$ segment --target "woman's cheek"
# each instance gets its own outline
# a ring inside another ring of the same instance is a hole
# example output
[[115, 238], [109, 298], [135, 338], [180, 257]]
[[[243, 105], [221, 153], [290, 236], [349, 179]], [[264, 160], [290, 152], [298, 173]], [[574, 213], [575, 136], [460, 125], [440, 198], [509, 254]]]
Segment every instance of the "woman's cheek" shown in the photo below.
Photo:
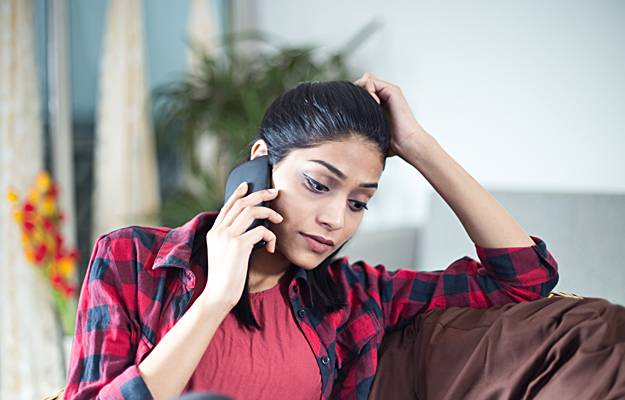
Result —
[[305, 195], [305, 193], [298, 193], [296, 188], [286, 187], [284, 189], [280, 189], [280, 193], [276, 199], [270, 203], [270, 207], [276, 211], [284, 217], [284, 220], [281, 225], [289, 224], [300, 218], [303, 211], [307, 209], [308, 200]]

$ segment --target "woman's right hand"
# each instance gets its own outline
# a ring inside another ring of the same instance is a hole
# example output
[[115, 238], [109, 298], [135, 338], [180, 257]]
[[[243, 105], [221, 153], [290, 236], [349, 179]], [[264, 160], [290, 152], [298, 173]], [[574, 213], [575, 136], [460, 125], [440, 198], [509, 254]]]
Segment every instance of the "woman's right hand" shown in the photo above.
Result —
[[265, 201], [270, 201], [276, 198], [278, 194], [277, 189], [271, 189], [255, 192], [247, 196], [247, 184], [243, 183], [234, 192], [221, 209], [212, 227], [206, 235], [208, 263], [207, 284], [197, 301], [206, 301], [213, 305], [217, 304], [222, 305], [229, 311], [236, 305], [242, 294], [247, 275], [248, 264], [253, 247], [256, 243], [262, 240], [266, 242], [265, 249], [272, 254], [276, 246], [276, 237], [273, 232], [261, 225], [247, 232], [246, 231], [255, 219], [267, 219], [275, 224], [282, 222], [283, 217], [275, 211], [269, 208], [255, 205]]
[[255, 219], [267, 219], [276, 224], [282, 222], [282, 217], [271, 208], [254, 206], [260, 202], [274, 200], [279, 192], [272, 189], [256, 192], [246, 196], [248, 184], [242, 184], [221, 209], [212, 227], [206, 235], [208, 263], [208, 274], [205, 289], [195, 302], [139, 365], [138, 370], [155, 400], [166, 400], [175, 398], [183, 391], [215, 333], [225, 317], [239, 300], [243, 291], [247, 274], [248, 263], [254, 244], [261, 240], [267, 241], [266, 248], [268, 252], [275, 252], [276, 236], [262, 225], [245, 232]]

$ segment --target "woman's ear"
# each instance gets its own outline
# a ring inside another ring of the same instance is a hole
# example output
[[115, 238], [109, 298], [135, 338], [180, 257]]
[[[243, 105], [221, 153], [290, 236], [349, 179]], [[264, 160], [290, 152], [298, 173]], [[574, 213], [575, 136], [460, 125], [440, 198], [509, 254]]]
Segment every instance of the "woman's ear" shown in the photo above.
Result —
[[258, 157], [268, 155], [266, 142], [264, 140], [260, 139], [256, 141], [252, 147], [251, 152], [251, 157], [250, 159], [252, 160]]

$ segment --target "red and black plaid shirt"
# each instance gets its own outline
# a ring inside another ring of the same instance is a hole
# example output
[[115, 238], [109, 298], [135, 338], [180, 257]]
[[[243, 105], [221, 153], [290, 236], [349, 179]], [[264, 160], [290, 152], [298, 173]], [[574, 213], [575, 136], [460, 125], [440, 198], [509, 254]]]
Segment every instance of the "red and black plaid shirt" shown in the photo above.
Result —
[[[328, 314], [311, 300], [311, 292], [305, 271], [298, 267], [290, 284], [289, 295], [294, 315], [317, 358], [322, 381], [322, 399], [366, 399], [376, 369], [378, 349], [384, 334], [404, 327], [418, 314], [437, 308], [458, 306], [479, 308], [537, 299], [547, 294], [557, 283], [557, 265], [541, 240], [535, 239], [537, 245], [526, 248], [504, 249], [477, 249], [480, 262], [466, 257], [455, 262], [444, 271], [422, 272], [407, 270], [389, 272], [382, 266], [373, 267], [361, 261], [350, 266], [347, 258], [337, 259], [330, 267], [333, 277], [346, 291], [348, 305], [339, 312]], [[189, 264], [195, 231], [200, 224], [213, 224], [216, 213], [203, 213], [179, 228], [128, 227], [101, 237], [96, 243], [80, 297], [65, 399], [103, 399], [145, 400], [153, 398], [136, 367], [183, 315], [191, 299], [195, 283]]]

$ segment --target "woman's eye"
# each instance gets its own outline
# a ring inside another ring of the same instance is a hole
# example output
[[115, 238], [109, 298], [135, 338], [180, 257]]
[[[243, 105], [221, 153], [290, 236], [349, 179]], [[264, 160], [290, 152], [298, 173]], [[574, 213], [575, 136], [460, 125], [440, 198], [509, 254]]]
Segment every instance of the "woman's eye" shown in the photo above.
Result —
[[352, 208], [356, 211], [368, 210], [367, 205], [366, 203], [354, 200], [353, 202], [352, 200]]
[[305, 174], [304, 175], [306, 179], [307, 186], [311, 191], [316, 192], [325, 192], [330, 191], [328, 187], [316, 181]]

